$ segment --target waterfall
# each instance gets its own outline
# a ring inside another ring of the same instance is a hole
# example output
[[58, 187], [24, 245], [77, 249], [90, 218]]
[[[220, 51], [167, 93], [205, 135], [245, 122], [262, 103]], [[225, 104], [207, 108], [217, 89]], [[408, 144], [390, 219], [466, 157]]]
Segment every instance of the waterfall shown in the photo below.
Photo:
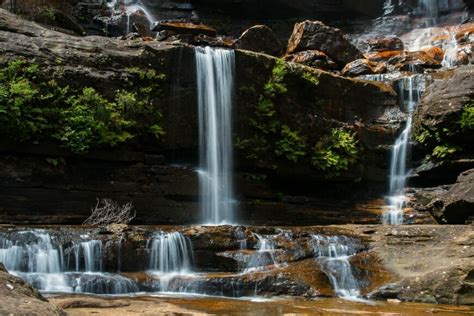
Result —
[[403, 210], [407, 200], [404, 194], [406, 184], [406, 180], [408, 175], [406, 165], [411, 134], [412, 116], [415, 109], [421, 97], [424, 87], [423, 75], [412, 75], [401, 79], [399, 83], [399, 87], [400, 103], [407, 113], [408, 116], [404, 130], [396, 140], [391, 152], [389, 182], [389, 194], [387, 198], [387, 209], [383, 215], [383, 224], [398, 225], [403, 224]]
[[171, 273], [185, 273], [190, 271], [191, 269], [193, 258], [191, 243], [184, 235], [178, 232], [174, 232], [170, 233], [160, 233], [155, 235], [150, 242], [148, 247], [150, 250], [150, 270], [164, 274]]
[[18, 276], [42, 292], [69, 292], [103, 294], [125, 294], [139, 291], [137, 284], [133, 281], [122, 276], [103, 272], [102, 261], [102, 242], [98, 240], [81, 241], [89, 238], [87, 235], [81, 236], [81, 240], [72, 242], [72, 245], [64, 246], [47, 232], [42, 230], [32, 230], [30, 231], [19, 231], [8, 237], [0, 235], [0, 260], [11, 274]]
[[247, 259], [245, 268], [244, 273], [249, 273], [257, 271], [261, 271], [265, 270], [267, 266], [271, 265], [275, 267], [280, 267], [275, 257], [275, 251], [276, 249], [274, 241], [272, 240], [270, 236], [264, 236], [254, 233], [253, 233], [258, 241], [255, 247], [257, 251], [254, 253]]
[[316, 258], [320, 264], [323, 272], [327, 275], [334, 290], [339, 297], [350, 299], [360, 299], [360, 290], [359, 283], [353, 274], [352, 267], [349, 261], [351, 257], [356, 254], [360, 246], [355, 240], [342, 236], [327, 236], [315, 235], [312, 236], [313, 246]]
[[200, 182], [201, 210], [204, 222], [208, 224], [215, 224], [232, 223], [234, 219], [233, 179], [232, 172], [233, 165], [232, 156], [232, 100], [234, 84], [234, 78], [235, 58], [234, 51], [207, 47], [205, 48], [196, 48], [195, 54], [196, 58], [197, 83], [198, 93], [200, 164], [199, 176]]

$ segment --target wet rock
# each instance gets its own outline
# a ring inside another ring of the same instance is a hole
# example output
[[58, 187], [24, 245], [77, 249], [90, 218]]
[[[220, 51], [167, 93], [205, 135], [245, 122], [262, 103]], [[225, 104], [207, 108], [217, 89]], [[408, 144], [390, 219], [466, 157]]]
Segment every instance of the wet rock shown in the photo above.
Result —
[[163, 31], [163, 30], [175, 32], [177, 34], [186, 34], [197, 35], [201, 34], [213, 37], [217, 35], [217, 31], [211, 27], [206, 25], [190, 23], [180, 22], [158, 22], [152, 27], [152, 31], [157, 32]]
[[324, 53], [320, 51], [316, 50], [307, 50], [305, 51], [299, 52], [285, 56], [285, 60], [288, 61], [297, 63], [301, 64], [318, 69], [329, 71], [338, 69], [338, 65], [330, 58]]
[[427, 207], [433, 215], [440, 223], [451, 224], [465, 224], [469, 218], [474, 217], [474, 169], [471, 169], [460, 174], [456, 182], [449, 191], [433, 200]]
[[217, 36], [215, 37], [208, 36], [203, 34], [194, 37], [192, 43], [193, 45], [204, 46], [222, 47], [227, 48], [232, 48], [233, 46], [233, 40], [229, 38]]
[[293, 32], [288, 44], [287, 54], [290, 54], [308, 50], [318, 50], [324, 52], [342, 68], [348, 63], [357, 59], [363, 58], [362, 53], [346, 39], [340, 30], [335, 28], [329, 27], [319, 21], [305, 21], [300, 23], [295, 24]]
[[385, 73], [387, 70], [386, 65], [382, 63], [372, 62], [366, 59], [359, 59], [354, 61], [347, 64], [344, 68], [341, 73], [344, 76], [355, 77], [363, 75], [368, 75]]
[[234, 44], [236, 48], [246, 50], [262, 53], [270, 55], [277, 56], [282, 52], [283, 46], [279, 40], [268, 26], [264, 25], [256, 25], [244, 31], [240, 37]]
[[404, 50], [404, 47], [403, 42], [400, 38], [394, 37], [386, 37], [384, 38], [377, 38], [368, 40], [367, 43], [371, 52], [396, 51], [400, 51]]
[[[414, 115], [414, 132], [416, 133], [423, 127], [432, 130], [442, 130], [444, 127], [453, 132], [457, 130], [460, 118], [465, 104], [474, 98], [474, 66], [465, 66], [457, 69], [453, 72], [450, 72], [447, 78], [441, 80], [437, 80], [427, 87], [426, 91]], [[472, 138], [472, 133], [469, 135], [458, 134], [458, 141], [468, 144]]]
[[154, 36], [154, 34], [150, 31], [149, 27], [141, 23], [137, 22], [136, 21], [133, 25], [134, 29], [135, 29], [142, 39], [147, 40], [152, 40]]
[[0, 314], [5, 315], [15, 315], [19, 314], [24, 315], [36, 315], [40, 316], [45, 315], [66, 315], [66, 313], [61, 309], [53, 305], [49, 304], [47, 300], [35, 289], [31, 285], [27, 284], [19, 278], [11, 275], [0, 269], [0, 299], [2, 303], [0, 306]]

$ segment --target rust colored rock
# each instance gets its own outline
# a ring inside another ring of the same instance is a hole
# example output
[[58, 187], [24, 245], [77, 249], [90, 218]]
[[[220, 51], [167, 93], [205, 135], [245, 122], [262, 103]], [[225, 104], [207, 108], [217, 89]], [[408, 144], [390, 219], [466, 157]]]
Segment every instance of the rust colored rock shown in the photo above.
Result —
[[456, 182], [449, 191], [432, 201], [428, 207], [433, 216], [441, 223], [448, 224], [464, 224], [470, 218], [474, 218], [474, 169], [471, 169], [460, 174]]
[[339, 29], [330, 27], [319, 21], [306, 21], [295, 24], [292, 35], [289, 40], [287, 52], [289, 54], [309, 50], [318, 50], [324, 52], [342, 68], [348, 63], [357, 59], [363, 58], [363, 54], [345, 38], [343, 34]]
[[385, 62], [392, 58], [392, 57], [396, 57], [404, 54], [404, 52], [402, 51], [386, 51], [382, 52], [376, 52], [365, 54], [365, 58], [372, 62], [376, 62], [385, 61]]
[[442, 48], [434, 46], [432, 47], [423, 49], [422, 51], [428, 55], [431, 58], [436, 61], [441, 62], [442, 62], [444, 57], [445, 53]]
[[174, 32], [178, 34], [186, 34], [197, 35], [202, 34], [213, 37], [217, 35], [217, 31], [213, 28], [209, 26], [201, 24], [197, 24], [180, 22], [160, 22], [155, 24], [152, 30], [156, 32], [165, 30]]
[[418, 66], [424, 68], [440, 68], [442, 59], [440, 61], [438, 56], [436, 56], [434, 52], [428, 51], [417, 51], [415, 52], [404, 52], [403, 54], [393, 57], [388, 60], [388, 63], [395, 65], [396, 68], [405, 71], [410, 70], [412, 66], [414, 67]]
[[257, 25], [250, 28], [243, 32], [239, 39], [235, 43], [235, 48], [257, 52], [275, 56], [279, 55], [283, 51], [283, 46], [279, 40], [273, 32], [268, 26], [264, 25]]
[[386, 65], [383, 63], [371, 62], [366, 59], [359, 59], [347, 64], [342, 71], [341, 75], [345, 76], [354, 77], [364, 75], [378, 74], [385, 73], [387, 70]]
[[385, 38], [377, 38], [368, 40], [367, 43], [369, 47], [370, 51], [374, 52], [395, 51], [400, 51], [404, 50], [404, 45], [401, 39], [396, 37], [387, 37]]
[[285, 56], [285, 60], [301, 64], [315, 68], [325, 70], [334, 70], [338, 69], [338, 65], [330, 58], [324, 53], [317, 50], [308, 50]]

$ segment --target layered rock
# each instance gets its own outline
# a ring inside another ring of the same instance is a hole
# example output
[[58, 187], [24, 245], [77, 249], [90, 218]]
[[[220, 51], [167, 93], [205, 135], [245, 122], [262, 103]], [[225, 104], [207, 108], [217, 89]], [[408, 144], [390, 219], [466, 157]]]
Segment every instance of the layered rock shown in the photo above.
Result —
[[289, 39], [287, 53], [290, 54], [308, 50], [318, 50], [325, 53], [341, 67], [354, 60], [363, 58], [362, 53], [346, 39], [340, 30], [335, 28], [329, 27], [319, 21], [304, 21], [295, 25], [291, 38]]

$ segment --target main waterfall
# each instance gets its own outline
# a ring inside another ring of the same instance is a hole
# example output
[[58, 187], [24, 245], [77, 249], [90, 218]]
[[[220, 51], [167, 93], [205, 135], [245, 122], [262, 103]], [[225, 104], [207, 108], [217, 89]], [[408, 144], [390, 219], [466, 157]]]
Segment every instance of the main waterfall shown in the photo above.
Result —
[[234, 51], [207, 47], [195, 49], [196, 62], [199, 114], [199, 124], [200, 168], [199, 172], [200, 184], [201, 207], [204, 224], [213, 224], [232, 223], [234, 219], [233, 179], [232, 174], [233, 163], [232, 154], [232, 119], [231, 119], [235, 61]]

